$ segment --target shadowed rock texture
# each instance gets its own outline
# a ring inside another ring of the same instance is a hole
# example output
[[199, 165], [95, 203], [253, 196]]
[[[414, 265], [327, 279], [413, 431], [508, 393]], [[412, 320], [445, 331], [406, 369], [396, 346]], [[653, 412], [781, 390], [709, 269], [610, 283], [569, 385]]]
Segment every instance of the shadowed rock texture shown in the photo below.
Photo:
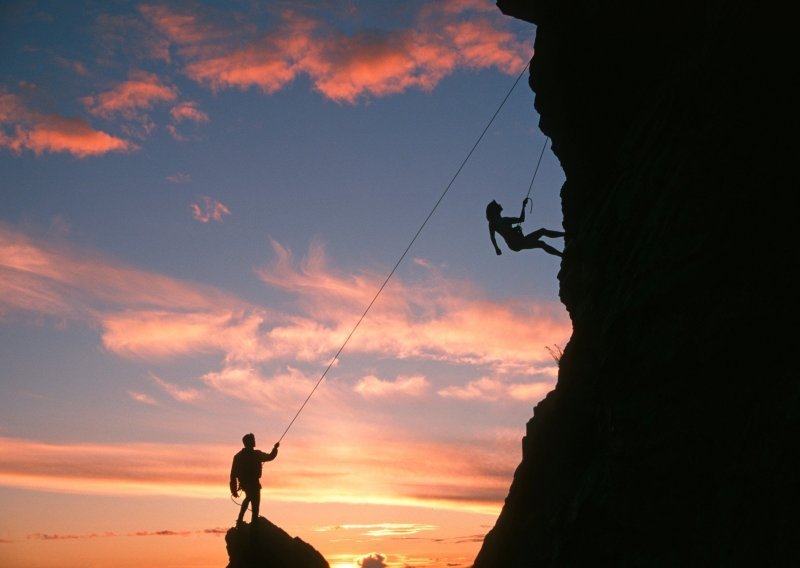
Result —
[[320, 553], [307, 543], [297, 537], [293, 538], [284, 531], [263, 517], [259, 517], [255, 523], [229, 529], [225, 537], [229, 560], [228, 568], [329, 568], [329, 564]]
[[534, 410], [523, 444], [523, 454], [503, 510], [477, 557], [474, 568], [545, 566], [800, 566], [799, 489], [800, 377], [797, 358], [798, 298], [797, 175], [797, 64], [785, 44], [793, 35], [781, 27], [792, 19], [781, 9], [757, 3], [719, 0], [594, 2], [545, 0], [498, 0], [502, 13], [536, 24], [535, 54], [530, 71], [540, 123], [567, 175], [561, 191], [566, 248], [559, 277], [561, 298], [573, 321], [573, 333], [561, 360], [557, 387]]

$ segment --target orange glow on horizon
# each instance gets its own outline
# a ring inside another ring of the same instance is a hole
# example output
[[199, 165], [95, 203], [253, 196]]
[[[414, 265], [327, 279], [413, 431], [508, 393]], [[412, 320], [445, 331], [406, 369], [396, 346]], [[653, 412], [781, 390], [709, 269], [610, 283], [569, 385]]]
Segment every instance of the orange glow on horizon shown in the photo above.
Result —
[[[265, 483], [271, 499], [284, 502], [331, 503], [432, 508], [495, 515], [499, 512], [507, 481], [506, 475], [493, 480], [467, 457], [470, 452], [437, 444], [386, 442], [381, 445], [383, 455], [365, 455], [361, 443], [350, 446], [304, 448], [302, 441], [297, 453], [318, 456], [314, 463], [298, 462], [296, 457], [283, 458], [279, 466], [265, 468]], [[0, 438], [0, 485], [38, 491], [96, 495], [167, 495], [175, 497], [210, 499], [227, 499], [226, 482], [232, 448], [216, 446], [192, 447], [178, 445], [140, 444], [116, 445], [82, 444], [61, 445], [14, 439]], [[404, 482], [400, 484], [384, 474], [388, 464]], [[419, 458], [399, 466], [400, 456], [413, 454]], [[488, 500], [482, 495], [492, 492], [496, 498]], [[515, 464], [509, 462], [506, 467], [510, 474]], [[324, 483], [308, 482], [315, 479], [326, 479]], [[361, 472], [356, 480], [351, 471]]]

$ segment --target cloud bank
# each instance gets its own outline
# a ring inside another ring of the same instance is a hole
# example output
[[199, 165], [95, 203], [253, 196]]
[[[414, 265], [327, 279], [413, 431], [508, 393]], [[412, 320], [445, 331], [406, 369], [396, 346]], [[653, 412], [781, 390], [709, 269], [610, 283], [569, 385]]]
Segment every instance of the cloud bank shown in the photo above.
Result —
[[[221, 365], [199, 377], [203, 384], [224, 395], [239, 398], [239, 392], [252, 393], [253, 400], [270, 408], [289, 395], [292, 400], [315, 383], [320, 368], [327, 365], [378, 288], [381, 277], [378, 273], [342, 274], [329, 268], [323, 246], [315, 242], [302, 260], [277, 243], [273, 243], [275, 260], [254, 273], [266, 285], [294, 296], [296, 304], [281, 312], [251, 304], [216, 288], [189, 283], [128, 266], [93, 252], [80, 250], [59, 242], [34, 237], [0, 223], [0, 318], [47, 318], [55, 324], [71, 322], [99, 328], [102, 346], [118, 356], [152, 362], [217, 354]], [[455, 385], [435, 387], [424, 373], [383, 376], [367, 373], [355, 378], [351, 390], [362, 397], [374, 399], [419, 398], [435, 393], [441, 397], [462, 400], [536, 400], [552, 388], [556, 368], [547, 350], [530, 348], [566, 341], [572, 327], [559, 305], [491, 301], [470, 283], [447, 279], [421, 264], [417, 281], [393, 280], [392, 292], [380, 298], [347, 345], [347, 354], [449, 365], [470, 365], [487, 373]], [[190, 403], [201, 396], [199, 391], [174, 386], [153, 374], [152, 382], [174, 399]], [[138, 390], [130, 396], [144, 404], [153, 401]]]
[[[200, 139], [181, 132], [180, 125], [205, 125], [213, 119], [195, 100], [181, 100], [181, 90], [200, 88], [216, 92], [227, 89], [254, 90], [270, 95], [288, 87], [301, 78], [308, 80], [312, 89], [330, 101], [347, 104], [400, 94], [412, 90], [429, 92], [458, 70], [477, 71], [491, 69], [513, 76], [522, 70], [529, 59], [530, 41], [511, 31], [509, 22], [490, 1], [448, 1], [433, 3], [398, 3], [394, 5], [353, 5], [345, 2], [253, 5], [237, 5], [238, 10], [222, 9], [209, 4], [141, 4], [127, 13], [99, 13], [90, 27], [92, 45], [100, 50], [93, 65], [53, 55], [49, 62], [86, 94], [70, 101], [59, 100], [58, 108], [73, 106], [73, 116], [41, 111], [29, 106], [42, 97], [23, 97], [0, 84], [0, 147], [19, 155], [28, 150], [37, 156], [59, 152], [82, 158], [135, 151], [140, 147], [130, 140], [143, 141], [162, 127], [178, 142]], [[196, 204], [198, 221], [220, 220], [225, 211]], [[117, 130], [118, 135], [92, 126], [90, 119]], [[23, 91], [40, 89], [37, 85], [21, 82], [16, 85]], [[63, 99], [61, 92], [51, 92], [48, 97]], [[127, 69], [125, 78], [110, 75]]]
[[353, 21], [343, 18], [342, 14], [358, 17], [358, 11], [335, 10], [321, 13], [306, 6], [274, 9], [269, 15], [270, 24], [266, 30], [249, 30], [247, 42], [230, 41], [237, 34], [212, 12], [162, 5], [143, 5], [139, 13], [163, 36], [159, 39], [175, 46], [182, 60], [182, 72], [193, 80], [214, 90], [255, 88], [269, 94], [284, 88], [301, 75], [307, 76], [315, 89], [327, 98], [339, 102], [354, 103], [364, 97], [381, 97], [401, 93], [410, 89], [431, 90], [445, 77], [460, 68], [475, 70], [494, 68], [510, 75], [520, 71], [526, 63], [529, 47], [507, 29], [506, 23], [489, 2], [451, 2], [414, 6], [414, 14], [401, 14], [396, 10], [384, 15], [391, 21], [375, 22], [368, 28], [353, 28]]

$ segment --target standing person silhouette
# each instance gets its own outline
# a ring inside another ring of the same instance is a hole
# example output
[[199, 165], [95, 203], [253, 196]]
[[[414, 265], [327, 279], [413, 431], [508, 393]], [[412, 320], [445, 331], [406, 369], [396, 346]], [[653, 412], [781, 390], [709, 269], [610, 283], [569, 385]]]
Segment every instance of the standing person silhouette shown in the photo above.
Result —
[[526, 249], [540, 248], [552, 255], [563, 257], [562, 252], [540, 240], [543, 236], [552, 238], [565, 236], [563, 232], [541, 228], [525, 236], [519, 224], [525, 221], [525, 205], [531, 199], [527, 196], [523, 201], [520, 216], [517, 218], [501, 216], [502, 206], [494, 200], [486, 206], [486, 217], [489, 224], [490, 238], [497, 255], [503, 254], [496, 241], [495, 233], [500, 233], [510, 250], [517, 252]]
[[250, 504], [252, 510], [251, 524], [255, 522], [259, 515], [262, 467], [262, 463], [274, 460], [278, 453], [279, 442], [275, 443], [272, 451], [268, 453], [255, 449], [256, 443], [254, 434], [250, 433], [243, 436], [242, 441], [244, 446], [233, 458], [230, 476], [230, 490], [233, 497], [238, 497], [238, 490], [244, 491], [245, 497], [242, 502], [237, 521], [237, 526], [243, 525], [244, 516]]

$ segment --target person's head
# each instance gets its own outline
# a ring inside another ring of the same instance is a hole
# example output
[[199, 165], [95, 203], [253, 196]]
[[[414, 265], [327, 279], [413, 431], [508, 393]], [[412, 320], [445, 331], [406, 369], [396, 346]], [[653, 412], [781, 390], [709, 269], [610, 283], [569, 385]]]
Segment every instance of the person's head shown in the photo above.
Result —
[[502, 206], [494, 200], [488, 204], [486, 208], [486, 216], [487, 220], [491, 220], [500, 216], [500, 214], [502, 211]]
[[252, 433], [247, 433], [249, 434], [244, 435], [242, 439], [242, 441], [245, 447], [250, 448], [255, 448], [256, 443], [254, 434]]

